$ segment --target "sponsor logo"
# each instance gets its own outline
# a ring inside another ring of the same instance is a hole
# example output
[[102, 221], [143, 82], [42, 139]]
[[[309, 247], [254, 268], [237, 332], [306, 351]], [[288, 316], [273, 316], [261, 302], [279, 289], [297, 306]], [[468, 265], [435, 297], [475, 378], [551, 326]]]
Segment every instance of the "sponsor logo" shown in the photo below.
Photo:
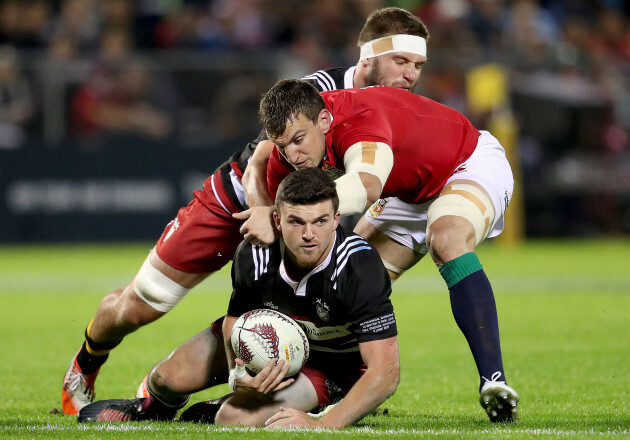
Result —
[[177, 218], [171, 222], [171, 227], [164, 238], [163, 242], [167, 241], [175, 231], [179, 229], [180, 225], [180, 223], [178, 219]]
[[507, 191], [505, 191], [505, 208], [506, 210], [510, 202], [509, 196]]
[[379, 199], [369, 208], [369, 212], [372, 217], [375, 218], [377, 217], [382, 213], [385, 206], [388, 202], [388, 200], [384, 199]]
[[467, 169], [466, 164], [461, 164], [454, 170], [453, 174], [456, 174], [461, 173], [467, 171]]

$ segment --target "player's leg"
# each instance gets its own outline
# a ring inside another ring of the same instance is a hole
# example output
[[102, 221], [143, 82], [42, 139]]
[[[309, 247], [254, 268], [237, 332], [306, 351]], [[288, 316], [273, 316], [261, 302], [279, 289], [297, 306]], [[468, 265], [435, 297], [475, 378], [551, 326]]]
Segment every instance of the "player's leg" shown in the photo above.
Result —
[[119, 289], [108, 294], [99, 305], [95, 318], [89, 324], [85, 333], [85, 341], [73, 359], [65, 376], [62, 389], [62, 405], [65, 414], [73, 415], [94, 399], [94, 384], [100, 368], [108, 358], [109, 352], [119, 344], [126, 335], [164, 315], [171, 308], [193, 287], [204, 279], [209, 274], [188, 274], [177, 270], [167, 265], [153, 250], [132, 282], [123, 289]]
[[240, 224], [231, 217], [216, 198], [207, 197], [203, 205], [196, 199], [179, 211], [176, 219], [168, 225], [153, 251], [131, 283], [126, 288], [113, 291], [104, 298], [93, 321], [87, 326], [86, 341], [72, 361], [64, 379], [62, 391], [63, 410], [67, 414], [76, 414], [80, 408], [94, 399], [94, 383], [100, 367], [105, 361], [110, 351], [129, 333], [159, 318], [177, 304], [189, 290], [213, 272], [224, 266], [232, 257], [242, 237], [238, 231]]
[[264, 426], [266, 420], [279, 411], [281, 407], [290, 408], [306, 412], [311, 411], [319, 406], [321, 400], [314, 384], [304, 373], [300, 371], [294, 383], [278, 392], [258, 398], [254, 398], [248, 394], [234, 394], [222, 404], [216, 415], [215, 424], [223, 425]]
[[[354, 229], [354, 232], [366, 239], [373, 248], [377, 250], [390, 276], [392, 282], [396, 281], [404, 272], [414, 266], [425, 254], [418, 251], [414, 250], [413, 239], [408, 236], [408, 242], [400, 242], [380, 231], [377, 227], [381, 223], [376, 221], [374, 217], [368, 215], [370, 211], [365, 216], [361, 217]], [[383, 200], [378, 200], [375, 205], [382, 206]]]
[[[226, 383], [229, 374], [223, 342], [220, 332], [222, 317], [209, 328], [199, 333], [184, 343], [153, 369], [146, 379], [145, 395], [134, 399], [116, 399], [95, 402], [82, 408], [79, 414], [79, 422], [108, 422], [154, 420], [172, 420], [179, 409], [185, 406], [191, 394], [217, 384]], [[203, 408], [203, 413], [198, 414], [197, 419], [207, 422], [209, 416], [213, 417], [219, 405], [207, 401], [205, 406], [197, 407], [197, 413]]]
[[158, 364], [149, 374], [146, 382], [149, 395], [171, 406], [175, 406], [187, 401], [190, 394], [200, 391], [218, 384], [227, 383], [229, 372], [226, 360], [225, 348], [221, 334], [221, 318], [213, 323], [212, 326], [199, 333], [176, 349], [172, 354]]
[[[449, 180], [437, 200], [431, 204], [428, 212], [427, 243], [429, 251], [449, 289], [452, 312], [459, 327], [466, 338], [476, 363], [480, 378], [481, 401], [492, 421], [512, 421], [517, 418], [516, 405], [518, 398], [517, 393], [506, 385], [500, 343], [497, 312], [492, 287], [475, 252], [476, 246], [487, 237], [500, 234], [503, 226], [503, 215], [512, 192], [513, 183], [509, 166], [497, 142], [494, 147], [483, 149], [466, 163], [466, 170]], [[484, 401], [484, 393], [490, 387], [504, 396], [492, 404]], [[485, 176], [489, 174], [501, 177], [492, 181]]]

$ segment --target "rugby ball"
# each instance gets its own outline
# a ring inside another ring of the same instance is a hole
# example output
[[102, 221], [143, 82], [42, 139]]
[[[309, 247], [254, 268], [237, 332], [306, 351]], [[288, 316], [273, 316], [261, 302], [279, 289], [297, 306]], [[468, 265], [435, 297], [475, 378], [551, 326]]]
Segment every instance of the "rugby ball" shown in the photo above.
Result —
[[258, 373], [273, 359], [277, 362], [282, 359], [291, 366], [286, 377], [292, 376], [298, 373], [309, 357], [309, 344], [305, 334], [299, 324], [289, 317], [277, 311], [268, 309], [257, 309], [245, 313], [236, 320], [231, 335], [231, 344], [236, 356], [244, 361], [246, 369], [253, 375]]

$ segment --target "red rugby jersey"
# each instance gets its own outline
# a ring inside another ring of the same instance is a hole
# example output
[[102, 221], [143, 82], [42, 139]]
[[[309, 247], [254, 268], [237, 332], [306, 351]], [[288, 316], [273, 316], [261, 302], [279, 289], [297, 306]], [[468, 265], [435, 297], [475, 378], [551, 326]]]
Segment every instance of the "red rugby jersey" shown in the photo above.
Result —
[[[321, 167], [337, 178], [344, 172], [343, 157], [348, 148], [360, 141], [385, 143], [393, 149], [394, 165], [382, 192], [382, 197], [397, 197], [405, 202], [417, 204], [423, 203], [437, 196], [457, 166], [469, 158], [475, 149], [480, 132], [462, 114], [453, 109], [421, 96], [395, 88], [385, 87], [371, 87], [363, 89], [347, 89], [321, 93], [333, 119], [332, 125], [326, 136], [326, 154]], [[271, 193], [275, 196], [278, 184], [293, 168], [274, 150], [268, 166], [268, 181]]]

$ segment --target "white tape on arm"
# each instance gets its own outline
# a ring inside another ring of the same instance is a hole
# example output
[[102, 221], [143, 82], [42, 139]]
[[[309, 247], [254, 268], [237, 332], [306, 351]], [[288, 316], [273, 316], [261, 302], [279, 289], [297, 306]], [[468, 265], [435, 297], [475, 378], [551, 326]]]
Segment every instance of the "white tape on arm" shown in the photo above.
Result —
[[339, 210], [342, 215], [358, 214], [364, 212], [368, 201], [367, 191], [361, 180], [359, 173], [365, 173], [377, 177], [381, 183], [381, 189], [384, 185], [393, 167], [393, 153], [390, 147], [386, 144], [378, 142], [359, 142], [349, 147], [344, 156], [344, 166], [346, 170], [346, 174], [335, 181], [340, 202]]
[[229, 376], [229, 380], [228, 380], [230, 388], [231, 388], [233, 392], [235, 388], [235, 381], [240, 379], [244, 377], [247, 373], [245, 368], [244, 366], [240, 366], [237, 364], [235, 368], [230, 370]]
[[393, 167], [394, 160], [393, 151], [387, 144], [380, 142], [371, 142], [362, 141], [351, 146], [344, 155], [344, 165], [346, 173], [359, 172], [370, 174], [376, 176], [380, 181], [383, 188]]
[[335, 180], [336, 187], [339, 200], [339, 212], [343, 215], [350, 215], [362, 213], [365, 211], [367, 203], [367, 192], [365, 187], [364, 187], [358, 172], [350, 172]]

